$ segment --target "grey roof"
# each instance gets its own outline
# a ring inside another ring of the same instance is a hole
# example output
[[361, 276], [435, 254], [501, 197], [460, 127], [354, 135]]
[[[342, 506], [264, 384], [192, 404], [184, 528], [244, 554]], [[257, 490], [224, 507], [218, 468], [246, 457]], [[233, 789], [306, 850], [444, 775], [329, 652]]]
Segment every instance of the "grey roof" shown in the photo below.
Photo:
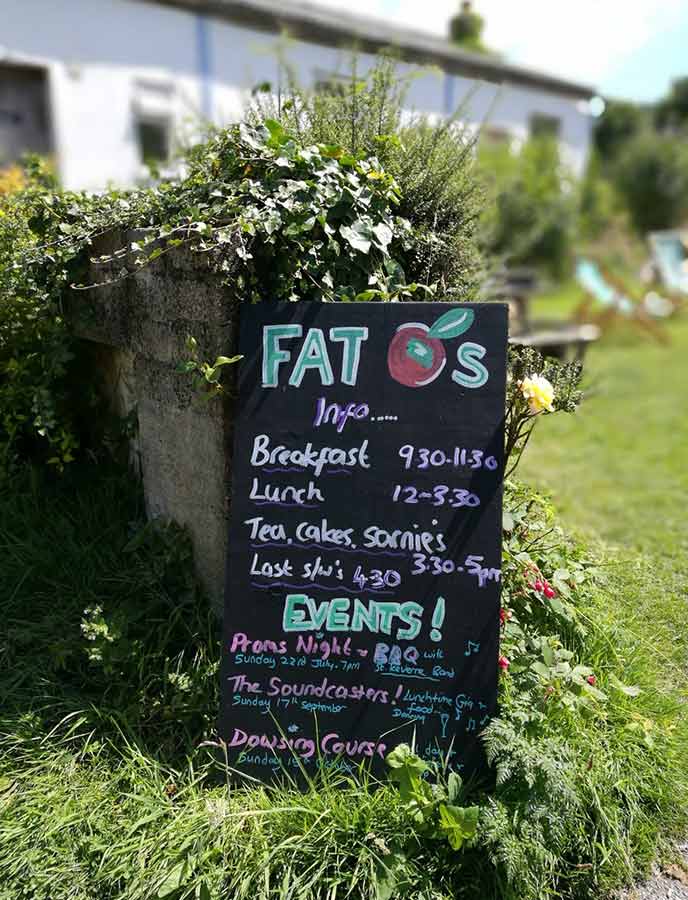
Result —
[[375, 52], [387, 47], [397, 47], [404, 59], [421, 64], [434, 64], [451, 73], [501, 84], [506, 83], [521, 85], [577, 99], [587, 99], [597, 94], [593, 88], [575, 83], [523, 67], [509, 64], [496, 57], [467, 52], [445, 40], [378, 19], [360, 16], [298, 0], [146, 0], [220, 18], [269, 32], [288, 31], [292, 36], [328, 46], [339, 47], [355, 45], [363, 50]]

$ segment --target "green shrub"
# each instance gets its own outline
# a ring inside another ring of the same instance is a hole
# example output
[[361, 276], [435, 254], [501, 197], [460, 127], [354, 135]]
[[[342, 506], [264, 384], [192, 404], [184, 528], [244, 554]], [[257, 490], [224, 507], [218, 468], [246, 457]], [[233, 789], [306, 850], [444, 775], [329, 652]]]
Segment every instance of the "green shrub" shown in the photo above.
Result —
[[594, 241], [614, 227], [629, 234], [629, 239], [632, 234], [621, 201], [610, 177], [606, 172], [600, 156], [594, 150], [588, 161], [585, 173], [580, 184], [580, 216], [579, 227], [580, 237], [584, 240]]
[[16, 189], [0, 196], [0, 473], [11, 468], [18, 453], [39, 456], [60, 468], [72, 459], [76, 441], [74, 422], [82, 403], [70, 408], [71, 399], [69, 387], [75, 350], [61, 314], [61, 291], [68, 272], [50, 258], [51, 248], [45, 247], [46, 265], [42, 267], [23, 264], [22, 255], [33, 248], [37, 240], [32, 225], [37, 212], [49, 199], [52, 186], [40, 177], [40, 170], [34, 166], [33, 171]]
[[593, 132], [594, 146], [601, 159], [606, 162], [612, 162], [629, 141], [633, 139], [646, 125], [646, 117], [640, 107], [632, 102], [608, 100], [602, 115], [596, 120]]
[[637, 136], [619, 156], [614, 172], [614, 179], [619, 192], [627, 205], [633, 225], [641, 233], [680, 225], [688, 213], [688, 154], [685, 143], [671, 136], [658, 135], [648, 131]]
[[481, 266], [477, 246], [477, 228], [484, 199], [482, 182], [474, 157], [474, 138], [459, 122], [460, 110], [447, 120], [437, 121], [407, 110], [408, 89], [414, 76], [400, 73], [393, 57], [383, 58], [364, 75], [359, 72], [358, 60], [354, 56], [345, 74], [328, 89], [309, 91], [302, 88], [291, 77], [276, 99], [269, 94], [257, 94], [250, 116], [255, 122], [269, 116], [277, 119], [304, 144], [335, 144], [358, 156], [375, 156], [399, 186], [399, 214], [410, 222], [414, 239], [408, 246], [402, 261], [408, 281], [437, 286], [437, 295], [443, 299], [471, 300], [478, 286]]
[[667, 131], [680, 134], [688, 124], [688, 77], [683, 77], [673, 81], [667, 96], [658, 102], [654, 111], [654, 118], [656, 126], [660, 131]]
[[558, 277], [564, 275], [570, 265], [578, 221], [578, 197], [575, 183], [562, 165], [557, 142], [551, 138], [542, 137], [529, 140], [518, 153], [505, 146], [481, 145], [479, 156], [483, 171], [490, 182], [493, 202], [486, 206], [483, 221], [485, 246], [488, 251], [508, 264], [542, 266]]

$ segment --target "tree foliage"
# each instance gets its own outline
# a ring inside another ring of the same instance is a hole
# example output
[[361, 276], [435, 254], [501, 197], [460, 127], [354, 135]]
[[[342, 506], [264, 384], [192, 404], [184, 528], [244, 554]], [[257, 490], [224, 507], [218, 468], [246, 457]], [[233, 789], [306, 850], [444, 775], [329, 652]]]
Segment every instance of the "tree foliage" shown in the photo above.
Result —
[[684, 143], [669, 135], [661, 135], [648, 131], [640, 134], [628, 144], [620, 155], [613, 173], [614, 182], [628, 209], [635, 228], [642, 233], [653, 230], [670, 228], [681, 224], [688, 211], [688, 153]]
[[654, 115], [655, 124], [660, 131], [669, 131], [675, 133], [685, 130], [688, 126], [688, 76], [675, 80], [672, 84], [669, 92], [666, 97], [659, 101], [655, 108]]
[[480, 158], [486, 177], [491, 179], [494, 202], [486, 206], [483, 222], [485, 246], [488, 252], [509, 264], [542, 266], [556, 276], [564, 275], [570, 262], [578, 220], [578, 200], [575, 182], [562, 163], [557, 142], [553, 138], [542, 137], [529, 140], [517, 153], [507, 145], [481, 147]]
[[619, 101], [609, 100], [606, 104], [605, 110], [595, 124], [593, 135], [595, 147], [601, 159], [608, 162], [614, 160], [629, 140], [636, 136], [644, 126], [644, 119], [642, 111], [638, 105], [628, 101]]

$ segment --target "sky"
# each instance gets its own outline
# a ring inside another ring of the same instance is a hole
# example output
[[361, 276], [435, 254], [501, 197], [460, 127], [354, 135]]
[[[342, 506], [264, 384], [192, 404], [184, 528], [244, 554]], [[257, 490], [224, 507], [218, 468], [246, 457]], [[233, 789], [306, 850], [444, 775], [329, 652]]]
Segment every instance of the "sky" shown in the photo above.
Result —
[[[474, 0], [474, 7], [486, 19], [485, 42], [510, 61], [595, 87], [602, 96], [625, 98], [643, 102], [654, 101], [666, 92], [672, 79], [688, 74], [688, 2], [684, 0]], [[310, 0], [318, 5], [391, 20], [398, 24], [441, 35], [446, 35], [448, 20], [459, 6], [459, 0]]]

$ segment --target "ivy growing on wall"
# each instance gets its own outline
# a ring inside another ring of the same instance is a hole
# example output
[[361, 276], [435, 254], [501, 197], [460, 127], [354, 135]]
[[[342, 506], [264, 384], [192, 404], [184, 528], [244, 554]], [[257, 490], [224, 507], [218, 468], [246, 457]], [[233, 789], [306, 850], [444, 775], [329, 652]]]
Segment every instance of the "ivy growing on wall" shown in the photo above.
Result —
[[[427, 265], [423, 281], [410, 281], [406, 271], [420, 272], [419, 255], [426, 257], [430, 235], [427, 209], [414, 220], [407, 203], [408, 217], [398, 213], [402, 197], [398, 183], [375, 156], [358, 155], [338, 144], [306, 143], [274, 118], [259, 124], [242, 124], [221, 132], [189, 153], [186, 175], [177, 181], [128, 192], [113, 190], [100, 194], [60, 192], [40, 168], [35, 166], [24, 189], [0, 198], [0, 471], [7, 471], [18, 458], [37, 457], [60, 470], [76, 457], [86, 424], [91, 425], [98, 401], [62, 307], [73, 290], [91, 289], [128, 277], [181, 246], [206, 255], [220, 278], [227, 279], [233, 300], [256, 302], [263, 299], [332, 302], [469, 299], [457, 289], [466, 276], [461, 267]], [[212, 365], [194, 357], [184, 365], [191, 376], [214, 387], [219, 383], [222, 357]], [[92, 258], [94, 242], [104, 234], [122, 235], [122, 245], [104, 257]], [[461, 255], [458, 237], [451, 252]]]
[[[72, 460], [78, 447], [83, 401], [89, 391], [81, 380], [75, 393], [76, 347], [63, 313], [64, 301], [71, 291], [127, 277], [183, 244], [209, 256], [219, 276], [231, 281], [233, 296], [247, 303], [262, 299], [338, 301], [395, 300], [432, 295], [433, 285], [407, 284], [403, 260], [415, 241], [412, 224], [397, 213], [400, 190], [375, 158], [358, 158], [333, 145], [302, 146], [275, 120], [259, 126], [242, 125], [220, 133], [190, 154], [187, 175], [177, 182], [129, 192], [111, 191], [99, 195], [58, 191], [35, 170], [25, 190], [4, 196], [0, 209], [0, 450], [6, 465], [18, 455], [37, 453], [59, 469]], [[106, 257], [90, 260], [95, 238], [116, 229], [121, 235], [138, 228], [143, 236]], [[107, 263], [102, 280], [92, 278], [99, 265]]]

